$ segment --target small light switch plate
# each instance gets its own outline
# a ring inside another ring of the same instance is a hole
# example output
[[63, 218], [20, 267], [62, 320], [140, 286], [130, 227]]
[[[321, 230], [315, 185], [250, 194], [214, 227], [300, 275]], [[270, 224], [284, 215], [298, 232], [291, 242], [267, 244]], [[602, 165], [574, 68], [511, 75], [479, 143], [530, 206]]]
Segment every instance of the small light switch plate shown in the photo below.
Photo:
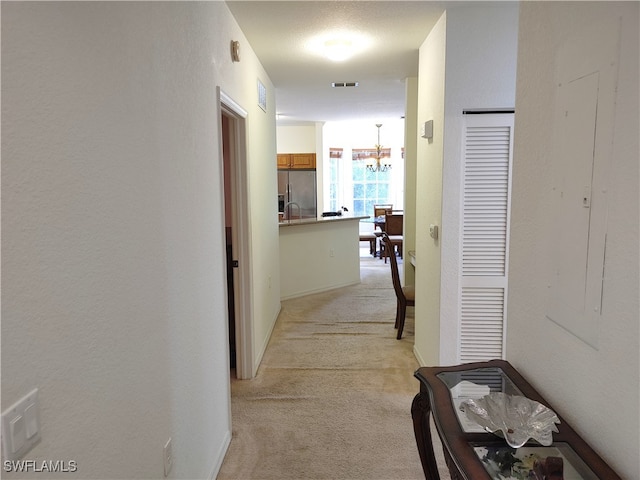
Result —
[[14, 454], [20, 451], [23, 447], [26, 441], [26, 436], [25, 421], [23, 415], [18, 415], [10, 421], [11, 454]]
[[38, 391], [37, 387], [2, 413], [2, 447], [5, 460], [13, 461], [22, 458], [40, 439], [40, 424], [38, 398]]
[[436, 225], [431, 224], [429, 227], [430, 236], [435, 240], [439, 239], [438, 238], [438, 226]]

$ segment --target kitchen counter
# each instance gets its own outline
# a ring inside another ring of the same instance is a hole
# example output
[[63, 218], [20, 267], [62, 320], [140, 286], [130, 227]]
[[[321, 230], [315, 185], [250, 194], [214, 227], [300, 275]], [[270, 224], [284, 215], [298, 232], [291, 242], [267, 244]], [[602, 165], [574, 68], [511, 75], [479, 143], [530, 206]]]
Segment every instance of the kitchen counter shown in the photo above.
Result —
[[296, 220], [280, 223], [279, 235], [280, 253], [280, 295], [282, 300], [320, 292], [360, 283], [359, 237], [360, 221], [369, 217], [349, 216], [337, 216]]
[[310, 224], [317, 224], [330, 222], [330, 223], [343, 221], [367, 219], [371, 217], [367, 216], [355, 216], [344, 215], [340, 216], [325, 217], [313, 218], [308, 218], [285, 220], [279, 222], [279, 226], [282, 227]]

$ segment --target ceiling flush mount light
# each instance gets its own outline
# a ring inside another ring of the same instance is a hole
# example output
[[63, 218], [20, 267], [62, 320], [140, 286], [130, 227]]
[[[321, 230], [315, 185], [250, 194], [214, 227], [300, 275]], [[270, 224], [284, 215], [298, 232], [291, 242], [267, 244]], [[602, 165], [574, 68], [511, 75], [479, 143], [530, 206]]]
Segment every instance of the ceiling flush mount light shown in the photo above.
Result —
[[368, 48], [371, 43], [370, 37], [351, 31], [332, 32], [326, 32], [310, 39], [305, 46], [307, 50], [313, 53], [324, 57], [336, 62], [340, 62], [345, 61]]
[[378, 140], [375, 149], [374, 156], [369, 158], [373, 161], [366, 166], [367, 170], [371, 172], [386, 172], [391, 169], [391, 163], [382, 163], [382, 158], [389, 156], [388, 149], [382, 149], [382, 145], [380, 143], [380, 129], [383, 124], [376, 124], [378, 131]]
[[340, 62], [344, 61], [348, 59], [352, 56], [353, 49], [351, 40], [343, 38], [334, 38], [336, 39], [331, 39], [324, 42], [324, 50], [326, 57], [335, 62]]

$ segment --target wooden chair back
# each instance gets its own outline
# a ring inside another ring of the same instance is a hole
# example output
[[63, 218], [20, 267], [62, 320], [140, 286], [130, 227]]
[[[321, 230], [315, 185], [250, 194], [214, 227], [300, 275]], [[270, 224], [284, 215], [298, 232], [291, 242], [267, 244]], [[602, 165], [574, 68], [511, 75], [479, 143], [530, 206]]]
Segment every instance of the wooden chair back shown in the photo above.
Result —
[[393, 243], [387, 233], [382, 232], [382, 243], [386, 251], [392, 253], [389, 257], [391, 266], [392, 280], [393, 285], [397, 300], [397, 306], [395, 323], [395, 327], [398, 331], [396, 337], [397, 339], [401, 339], [405, 322], [407, 306], [415, 306], [415, 287], [410, 285], [403, 288], [401, 284], [397, 259], [393, 250]]
[[[399, 274], [399, 270], [396, 256], [393, 254], [389, 256], [390, 260], [392, 279], [393, 286], [397, 297], [398, 301], [402, 302], [406, 304], [406, 299], [402, 287]], [[393, 252], [393, 246], [389, 237], [385, 231], [382, 235], [381, 241], [385, 243], [385, 248], [389, 251]]]
[[391, 204], [374, 204], [374, 218], [381, 216], [384, 216], [387, 212], [388, 211], [393, 209], [393, 205]]
[[385, 213], [385, 226], [384, 231], [389, 235], [403, 235], [403, 219], [404, 217], [403, 213]]

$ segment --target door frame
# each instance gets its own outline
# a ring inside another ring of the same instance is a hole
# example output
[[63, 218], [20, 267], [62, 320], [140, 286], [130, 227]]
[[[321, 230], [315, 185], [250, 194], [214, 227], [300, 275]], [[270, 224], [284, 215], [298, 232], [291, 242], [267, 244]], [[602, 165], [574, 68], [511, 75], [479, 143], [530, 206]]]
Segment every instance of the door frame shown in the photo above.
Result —
[[[253, 341], [253, 329], [251, 299], [251, 244], [250, 226], [248, 210], [248, 191], [246, 150], [246, 120], [248, 113], [218, 86], [217, 88], [218, 119], [224, 114], [229, 120], [229, 142], [230, 170], [232, 225], [232, 249], [233, 259], [238, 261], [238, 267], [234, 269], [233, 281], [234, 285], [234, 297], [236, 340], [236, 375], [238, 379], [248, 379], [253, 377], [253, 360], [254, 356]], [[220, 146], [221, 152], [223, 143], [222, 122], [220, 122], [219, 134], [221, 139]], [[223, 202], [226, 201], [223, 187]], [[220, 163], [224, 169], [224, 162]]]

